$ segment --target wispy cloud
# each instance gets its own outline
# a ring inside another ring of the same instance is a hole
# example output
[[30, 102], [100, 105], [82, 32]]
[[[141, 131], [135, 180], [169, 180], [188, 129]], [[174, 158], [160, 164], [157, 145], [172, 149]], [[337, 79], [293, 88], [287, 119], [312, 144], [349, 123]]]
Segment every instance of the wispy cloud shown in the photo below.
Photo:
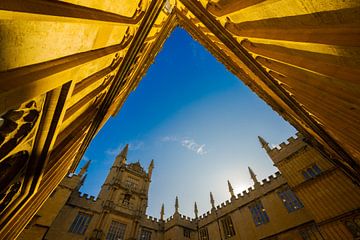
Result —
[[174, 136], [166, 136], [162, 138], [161, 141], [164, 142], [170, 142], [177, 141], [177, 138]]
[[[105, 151], [105, 153], [109, 156], [113, 157], [117, 156], [124, 147], [125, 147], [126, 143], [121, 143], [115, 148], [110, 148]], [[129, 144], [129, 150], [136, 151], [136, 150], [140, 150], [144, 148], [144, 143], [143, 141], [139, 141], [135, 140], [137, 141], [131, 141], [127, 144]]]
[[183, 146], [189, 149], [190, 150], [195, 151], [197, 154], [202, 155], [206, 154], [208, 152], [205, 149], [205, 144], [200, 144], [196, 143], [193, 139], [185, 139], [181, 141], [182, 146]]
[[198, 143], [193, 139], [187, 137], [181, 138], [179, 138], [175, 136], [166, 136], [161, 139], [162, 142], [176, 142], [178, 143], [189, 150], [193, 151], [197, 154], [199, 155], [203, 155], [207, 154], [207, 150], [205, 148], [205, 144], [200, 144]]

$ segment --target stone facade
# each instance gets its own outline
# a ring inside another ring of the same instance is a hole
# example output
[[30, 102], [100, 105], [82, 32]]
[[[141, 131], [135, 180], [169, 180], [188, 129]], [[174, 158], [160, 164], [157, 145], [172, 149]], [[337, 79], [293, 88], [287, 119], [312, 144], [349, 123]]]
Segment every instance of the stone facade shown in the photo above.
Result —
[[[259, 182], [253, 170], [249, 167], [249, 172], [254, 184], [246, 190], [236, 195], [229, 181], [228, 183], [230, 199], [216, 207], [211, 192], [210, 201], [212, 208], [206, 213], [198, 217], [196, 202], [194, 210], [195, 217], [191, 218], [180, 214], [178, 197], [175, 202], [175, 213], [170, 217], [164, 220], [164, 205], [158, 219], [146, 215], [147, 196], [154, 164], [152, 161], [146, 173], [138, 162], [126, 163], [127, 145], [115, 160], [97, 198], [83, 194], [78, 191], [84, 180], [87, 164], [81, 169], [80, 174], [73, 174], [66, 177], [20, 236], [24, 240], [46, 239], [50, 240], [63, 239], [113, 239], [166, 240], [217, 240], [228, 239], [232, 240], [249, 239], [276, 239], [280, 240], [297, 239], [356, 239], [360, 237], [359, 228], [359, 215], [360, 192], [358, 187], [347, 178], [343, 172], [328, 161], [317, 151], [313, 148], [301, 134], [297, 134], [296, 138], [290, 137], [287, 143], [281, 143], [279, 147], [271, 148], [263, 138], [259, 137], [262, 146], [280, 171]], [[124, 228], [123, 234], [111, 235], [114, 221]], [[82, 215], [89, 217], [88, 222], [75, 224]]]
[[117, 114], [131, 92], [135, 90], [173, 29], [180, 26], [198, 41], [232, 73], [307, 138], [313, 147], [320, 151], [331, 164], [342, 169], [348, 178], [360, 185], [360, 134], [359, 121], [360, 89], [359, 85], [360, 67], [360, 1], [356, 0], [135, 0], [108, 1], [104, 0], [65, 0], [57, 1], [35, 0], [1, 0], [0, 6], [0, 239], [15, 239], [29, 222], [66, 175], [76, 169], [85, 151], [96, 134], [110, 117]]

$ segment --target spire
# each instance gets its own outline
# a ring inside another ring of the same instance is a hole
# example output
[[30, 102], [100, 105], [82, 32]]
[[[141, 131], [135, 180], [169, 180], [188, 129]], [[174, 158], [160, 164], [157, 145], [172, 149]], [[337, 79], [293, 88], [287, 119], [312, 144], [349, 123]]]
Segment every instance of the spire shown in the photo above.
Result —
[[250, 177], [251, 177], [254, 183], [254, 186], [258, 185], [259, 184], [260, 184], [256, 177], [256, 175], [250, 167], [248, 167], [249, 173], [250, 173]]
[[179, 211], [179, 203], [178, 196], [176, 196], [175, 205], [175, 213], [178, 213]]
[[214, 208], [215, 210], [215, 203], [214, 198], [212, 192], [210, 192], [210, 202], [213, 210]]
[[81, 169], [79, 173], [79, 175], [80, 177], [84, 175], [87, 171], [90, 164], [91, 160], [88, 160]]
[[163, 222], [164, 218], [164, 212], [165, 214], [164, 209], [164, 204], [162, 204], [161, 209], [160, 216], [160, 220], [162, 220]]
[[122, 150], [117, 156], [115, 162], [115, 164], [119, 162], [120, 162], [120, 165], [125, 165], [126, 163], [128, 151], [128, 144], [126, 144], [126, 145]]
[[153, 168], [154, 170], [154, 160], [152, 159], [150, 164], [148, 168], [148, 178], [151, 179]]
[[228, 189], [231, 195], [231, 198], [234, 198], [235, 197], [234, 190], [229, 180], [227, 181], [228, 185]]
[[195, 201], [194, 207], [195, 219], [199, 218], [198, 217], [198, 211], [197, 204]]
[[87, 175], [86, 173], [81, 179], [79, 183], [75, 189], [75, 190], [79, 191], [81, 187], [84, 183], [86, 179]]
[[261, 136], [258, 136], [258, 138], [262, 147], [263, 148], [265, 149], [268, 154], [271, 150], [270, 146], [269, 148], [269, 143], [264, 140]]

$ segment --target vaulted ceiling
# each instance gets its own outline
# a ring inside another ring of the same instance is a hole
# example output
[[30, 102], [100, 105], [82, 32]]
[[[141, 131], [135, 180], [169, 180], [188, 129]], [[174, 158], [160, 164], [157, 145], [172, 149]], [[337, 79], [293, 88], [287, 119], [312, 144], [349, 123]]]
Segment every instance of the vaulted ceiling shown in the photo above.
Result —
[[117, 1], [83, 0], [50, 1], [36, 0], [10, 0], [0, 2], [0, 92], [1, 134], [0, 157], [1, 171], [0, 226], [0, 238], [13, 239], [26, 224], [66, 174], [76, 168], [87, 146], [109, 117], [117, 113], [131, 91], [135, 89], [151, 64], [172, 30], [177, 26], [184, 28], [254, 92], [307, 137], [308, 141], [352, 179], [359, 184], [360, 144], [360, 76], [360, 2], [356, 0], [316, 0], [220, 0], [216, 1], [200, 0], [127, 0]]

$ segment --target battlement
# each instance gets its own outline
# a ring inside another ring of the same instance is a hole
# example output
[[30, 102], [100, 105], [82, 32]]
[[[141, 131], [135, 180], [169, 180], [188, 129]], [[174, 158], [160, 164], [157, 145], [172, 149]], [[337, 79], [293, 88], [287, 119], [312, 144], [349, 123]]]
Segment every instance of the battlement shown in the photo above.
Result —
[[146, 216], [146, 220], [151, 222], [154, 223], [159, 223], [162, 221], [154, 217], [147, 215]]
[[147, 228], [152, 229], [158, 231], [163, 227], [164, 221], [161, 220], [154, 217], [148, 215], [144, 215], [144, 216], [141, 221], [141, 225], [146, 227]]
[[273, 175], [271, 175], [267, 178], [262, 180], [260, 184], [254, 187], [250, 187], [242, 192], [238, 194], [233, 198], [222, 203], [216, 206], [215, 210], [209, 211], [198, 217], [199, 223], [201, 227], [213, 221], [219, 217], [224, 216], [237, 209], [243, 207], [251, 202], [268, 193], [276, 189], [285, 184], [286, 184], [286, 180], [282, 176], [280, 172], [277, 172]]
[[195, 220], [187, 216], [180, 214], [180, 218], [183, 220], [193, 222], [191, 221]]
[[89, 200], [95, 202], [96, 202], [96, 197], [91, 195], [86, 194], [88, 193], [83, 193], [79, 191], [77, 192], [80, 198], [84, 198], [85, 200]]
[[208, 217], [208, 215], [209, 217], [211, 213], [209, 212], [211, 211], [208, 211], [205, 213], [198, 218], [203, 219], [204, 219]]
[[191, 229], [196, 229], [196, 219], [191, 218], [187, 216], [177, 213], [176, 213], [165, 220], [165, 229], [168, 229], [174, 226], [180, 226], [185, 227]]
[[[186, 221], [192, 222], [196, 219], [187, 216], [185, 215], [179, 214], [179, 219]], [[175, 215], [168, 217], [165, 221], [165, 222], [169, 222], [175, 219], [174, 216]]]
[[59, 185], [59, 186], [73, 190], [77, 188], [83, 179], [82, 180], [82, 176], [80, 176], [74, 173], [69, 173], [71, 174], [66, 175]]
[[70, 173], [66, 175], [65, 178], [71, 178], [75, 176], [77, 176], [77, 174], [75, 173]]
[[100, 211], [100, 208], [101, 204], [95, 196], [88, 195], [88, 194], [77, 191], [78, 192], [74, 192], [69, 199], [69, 204], [75, 206], [86, 209], [96, 211]]
[[268, 152], [275, 165], [301, 149], [306, 146], [306, 143], [302, 140], [304, 140], [304, 136], [301, 133], [297, 132], [295, 136], [287, 139], [287, 142], [283, 142], [279, 144], [279, 146], [273, 148]]
[[272, 149], [272, 151], [276, 152], [279, 151], [283, 150], [285, 148], [290, 146], [294, 143], [295, 143], [300, 140], [301, 142], [303, 139], [303, 135], [300, 133], [298, 132], [294, 135], [296, 136], [292, 136], [287, 139], [287, 141], [282, 142], [277, 146]]

